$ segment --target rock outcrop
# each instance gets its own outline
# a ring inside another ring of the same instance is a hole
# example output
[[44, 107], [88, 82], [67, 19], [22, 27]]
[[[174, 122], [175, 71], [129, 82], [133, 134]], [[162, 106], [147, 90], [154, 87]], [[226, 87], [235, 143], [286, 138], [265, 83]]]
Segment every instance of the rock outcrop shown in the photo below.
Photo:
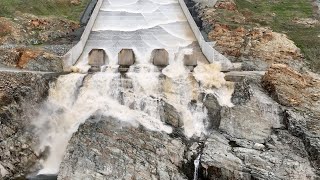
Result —
[[301, 139], [306, 146], [306, 150], [309, 154], [309, 159], [319, 175], [320, 165], [319, 159], [320, 149], [320, 101], [319, 94], [320, 83], [318, 75], [311, 73], [301, 73], [285, 65], [280, 65], [278, 64], [271, 67], [263, 78], [262, 83], [274, 99], [284, 106], [291, 108], [285, 111], [284, 123], [291, 134]]
[[219, 131], [211, 133], [205, 142], [201, 162], [201, 176], [204, 179], [305, 179], [315, 179], [319, 178], [319, 135], [318, 119], [309, 117], [306, 114], [302, 115], [294, 111], [287, 109], [271, 99], [259, 84], [259, 79], [247, 77], [237, 83], [238, 87], [233, 95], [233, 101], [236, 107], [228, 108], [222, 108], [221, 121]]
[[187, 179], [186, 175], [180, 172], [184, 162], [184, 153], [186, 150], [186, 145], [183, 144], [181, 139], [174, 139], [165, 133], [151, 132], [142, 128], [135, 128], [129, 125], [111, 118], [104, 118], [97, 122], [92, 122], [88, 121], [80, 127], [78, 131], [71, 140], [61, 167], [58, 179], [61, 180], [84, 179], [164, 179]]
[[34, 113], [36, 108], [40, 107], [36, 105], [44, 100], [47, 95], [49, 87], [49, 83], [57, 75], [49, 74], [43, 74], [8, 72], [0, 72], [1, 79], [0, 80], [0, 136], [0, 179], [7, 177], [11, 177], [8, 179], [21, 178], [26, 175], [35, 164], [38, 158], [38, 156], [33, 149], [33, 146], [36, 140], [33, 136], [32, 129], [30, 122], [31, 113]]
[[[199, 139], [186, 139], [182, 133], [174, 133], [170, 135], [158, 132], [151, 132], [141, 127], [135, 128], [111, 118], [105, 117], [99, 120], [89, 119], [72, 138], [61, 166], [59, 174], [59, 179], [148, 179], [191, 179], [193, 175], [193, 162], [197, 155], [201, 153], [201, 159], [199, 173], [199, 179], [297, 179], [319, 179], [319, 143], [316, 130], [320, 129], [315, 125], [313, 131], [310, 127], [311, 123], [318, 123], [316, 119], [307, 118], [288, 107], [283, 106], [270, 97], [261, 84], [262, 75], [247, 75], [240, 78], [235, 78], [235, 91], [232, 97], [233, 107], [220, 107], [214, 95], [208, 95], [204, 100], [204, 104], [208, 110], [208, 114], [213, 123], [208, 135]], [[174, 107], [164, 102], [164, 121], [176, 128], [183, 127], [179, 120], [181, 117]]]
[[9, 48], [7, 49], [1, 49], [0, 52], [0, 65], [3, 65], [7, 67], [23, 69], [33, 71], [56, 72], [63, 72], [62, 58], [55, 53], [47, 52], [49, 51], [42, 48]]
[[320, 81], [319, 76], [305, 73], [303, 74], [292, 68], [286, 65], [280, 64], [276, 64], [271, 67], [263, 78], [262, 82], [264, 86], [277, 101], [281, 104], [287, 106], [298, 107], [305, 110], [309, 110], [316, 114], [320, 117]]
[[304, 148], [302, 141], [298, 138], [291, 136], [286, 130], [274, 130], [270, 136], [264, 144], [259, 144], [243, 139], [232, 140], [227, 138], [221, 134], [217, 133], [211, 134], [205, 144], [202, 157], [202, 164], [201, 162], [203, 177], [206, 179], [246, 179], [244, 180], [254, 179], [317, 179], [313, 169], [310, 164], [307, 157], [307, 153]]

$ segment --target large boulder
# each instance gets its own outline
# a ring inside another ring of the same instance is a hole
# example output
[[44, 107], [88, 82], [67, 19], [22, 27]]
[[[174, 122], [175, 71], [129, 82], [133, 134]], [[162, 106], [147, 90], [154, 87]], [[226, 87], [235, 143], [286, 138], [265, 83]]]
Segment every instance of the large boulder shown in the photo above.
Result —
[[163, 100], [162, 101], [162, 108], [163, 112], [161, 113], [163, 121], [168, 124], [176, 128], [182, 128], [184, 124], [183, 123], [182, 114], [173, 106], [167, 102]]
[[[252, 84], [250, 86], [246, 86], [247, 89], [243, 89], [246, 95], [246, 99], [241, 99], [233, 96], [233, 100], [240, 104], [235, 104], [236, 106], [230, 108], [224, 107], [222, 108], [221, 115], [220, 129], [230, 135], [237, 138], [243, 138], [254, 141], [254, 142], [263, 143], [265, 139], [269, 137], [273, 128], [278, 128], [282, 127], [282, 123], [280, 106], [271, 98], [264, 92], [262, 88], [256, 85]], [[240, 96], [244, 93], [237, 93], [239, 89], [235, 92]], [[242, 97], [245, 98], [245, 96]]]
[[209, 120], [207, 128], [210, 129], [218, 129], [220, 125], [221, 117], [221, 110], [222, 108], [219, 103], [216, 97], [212, 94], [207, 94], [205, 98], [204, 99], [203, 103], [205, 107], [206, 107], [208, 111], [207, 113]]
[[306, 110], [310, 110], [314, 113], [320, 116], [320, 80], [319, 75], [303, 73], [301, 73], [294, 69], [286, 65], [280, 64], [274, 64], [267, 72], [263, 78], [262, 83], [266, 90], [271, 94], [273, 98], [281, 104], [285, 106], [292, 107], [297, 107]]
[[61, 165], [58, 180], [89, 179], [111, 179], [161, 179], [165, 180], [170, 179], [188, 179], [185, 175], [178, 170], [182, 167], [184, 153], [186, 146], [182, 143], [180, 139], [176, 139], [170, 138], [168, 134], [157, 132], [153, 132], [140, 128], [136, 128], [114, 119], [108, 118], [103, 118], [98, 122], [91, 122], [87, 121], [85, 124], [81, 125], [77, 133], [75, 133], [70, 141], [63, 161]]

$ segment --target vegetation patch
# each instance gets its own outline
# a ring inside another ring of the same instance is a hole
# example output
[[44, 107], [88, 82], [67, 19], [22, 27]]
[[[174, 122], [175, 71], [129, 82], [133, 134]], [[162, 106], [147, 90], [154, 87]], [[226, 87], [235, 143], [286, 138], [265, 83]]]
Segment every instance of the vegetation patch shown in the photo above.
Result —
[[79, 4], [75, 5], [69, 0], [1, 0], [0, 3], [0, 16], [7, 17], [14, 17], [16, 11], [19, 11], [23, 13], [27, 13], [36, 15], [41, 16], [53, 16], [66, 18], [70, 20], [77, 21], [79, 21], [81, 15], [83, 11], [89, 2], [91, 0], [81, 0]]
[[317, 17], [313, 11], [312, 1], [308, 0], [272, 0], [268, 1], [262, 0], [235, 0], [235, 2], [239, 12], [245, 17], [245, 21], [238, 24], [253, 26], [257, 24], [261, 26], [267, 26], [271, 27], [274, 31], [284, 33], [291, 39], [295, 42], [297, 46], [301, 49], [311, 68], [315, 71], [320, 71], [320, 25], [319, 23], [307, 25], [305, 24], [296, 23], [297, 19], [307, 18], [311, 18], [315, 19]]

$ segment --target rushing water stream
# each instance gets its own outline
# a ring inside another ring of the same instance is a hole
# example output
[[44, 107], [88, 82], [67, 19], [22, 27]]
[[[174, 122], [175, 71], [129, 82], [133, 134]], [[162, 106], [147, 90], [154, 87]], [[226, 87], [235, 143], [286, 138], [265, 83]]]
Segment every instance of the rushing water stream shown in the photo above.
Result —
[[201, 155], [200, 153], [196, 159], [195, 158], [194, 165], [195, 166], [194, 173], [194, 180], [198, 180], [198, 172], [200, 163]]
[[[164, 102], [173, 106], [182, 117], [184, 132], [187, 137], [200, 136], [206, 133], [205, 125], [208, 121], [207, 110], [203, 105], [200, 93], [214, 93], [221, 105], [232, 106], [230, 100], [233, 89], [224, 79], [224, 74], [220, 72], [220, 67], [216, 64], [207, 64], [199, 62], [198, 66], [192, 74], [189, 69], [185, 67], [182, 60], [185, 54], [192, 53], [193, 49], [189, 47], [195, 39], [177, 0], [105, 0], [96, 21], [88, 42], [82, 56], [75, 66], [81, 73], [75, 73], [61, 76], [51, 87], [48, 98], [35, 121], [36, 133], [40, 139], [38, 149], [39, 153], [49, 148], [49, 156], [41, 162], [43, 168], [38, 174], [58, 174], [60, 164], [63, 158], [68, 142], [79, 126], [92, 116], [99, 117], [112, 117], [131, 124], [136, 127], [141, 125], [150, 130], [171, 133], [172, 127], [164, 123], [162, 110]], [[94, 74], [88, 74], [88, 52], [93, 48], [104, 49], [109, 57], [109, 62], [102, 71]], [[117, 71], [117, 55], [122, 48], [130, 48], [134, 50], [137, 61], [126, 74], [122, 74]], [[170, 65], [162, 70], [155, 66], [150, 61], [151, 50], [164, 47], [169, 53], [169, 59]], [[204, 89], [216, 87], [209, 92]]]

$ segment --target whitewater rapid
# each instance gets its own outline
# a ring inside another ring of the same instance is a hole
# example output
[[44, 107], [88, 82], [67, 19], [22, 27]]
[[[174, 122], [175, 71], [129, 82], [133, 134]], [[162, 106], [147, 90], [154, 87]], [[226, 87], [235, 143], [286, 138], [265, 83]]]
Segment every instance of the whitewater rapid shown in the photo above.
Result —
[[[186, 54], [191, 54], [198, 50], [195, 38], [181, 9], [177, 0], [104, 0], [101, 8], [83, 53], [73, 68], [80, 72], [60, 76], [56, 82], [52, 84], [48, 98], [34, 121], [35, 132], [39, 139], [37, 150], [39, 154], [49, 148], [49, 156], [41, 161], [42, 169], [38, 174], [55, 174], [59, 172], [59, 167], [70, 139], [82, 123], [91, 117], [111, 117], [130, 124], [135, 127], [142, 126], [149, 130], [171, 133], [174, 128], [163, 121], [163, 107], [165, 102], [174, 107], [182, 119], [185, 137], [200, 136], [207, 133], [206, 125], [209, 120], [207, 115], [208, 111], [203, 104], [203, 99], [199, 99], [201, 93], [207, 94], [211, 93], [215, 95], [222, 106], [232, 106], [230, 99], [234, 88], [224, 80], [224, 75], [219, 64], [209, 64], [205, 61], [199, 62], [193, 73], [183, 64], [183, 59]], [[87, 73], [90, 67], [88, 63], [88, 53], [95, 48], [104, 50], [110, 59], [100, 72], [92, 74]], [[120, 50], [127, 48], [133, 49], [136, 57], [136, 63], [132, 65], [127, 73], [123, 74], [118, 72], [118, 54]], [[165, 49], [169, 54], [169, 65], [163, 69], [154, 66], [150, 61], [151, 52], [155, 49]]]

